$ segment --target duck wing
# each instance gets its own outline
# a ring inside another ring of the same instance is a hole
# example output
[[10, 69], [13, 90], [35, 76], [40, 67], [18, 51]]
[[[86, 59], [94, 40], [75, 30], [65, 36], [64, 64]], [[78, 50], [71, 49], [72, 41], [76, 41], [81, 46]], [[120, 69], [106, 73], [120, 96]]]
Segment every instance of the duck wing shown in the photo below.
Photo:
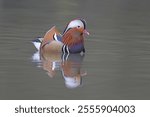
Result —
[[54, 39], [54, 35], [62, 36], [61, 35], [57, 28], [55, 27], [57, 26], [53, 26], [50, 30], [48, 30], [44, 36], [44, 38], [43, 38], [41, 46], [45, 45], [45, 44], [50, 42], [51, 41], [56, 40]]

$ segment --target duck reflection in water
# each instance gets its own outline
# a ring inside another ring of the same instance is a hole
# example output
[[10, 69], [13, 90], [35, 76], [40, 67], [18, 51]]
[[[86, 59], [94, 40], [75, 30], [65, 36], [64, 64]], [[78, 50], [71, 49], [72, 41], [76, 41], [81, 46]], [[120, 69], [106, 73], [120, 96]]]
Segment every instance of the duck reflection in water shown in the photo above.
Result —
[[65, 84], [67, 88], [76, 88], [82, 85], [82, 77], [87, 75], [87, 73], [86, 72], [81, 70], [82, 68], [82, 63], [84, 59], [85, 54], [63, 54], [59, 53], [45, 54], [47, 53], [40, 55], [38, 51], [37, 53], [33, 54], [33, 57], [32, 55], [33, 62], [36, 62], [38, 66], [38, 67], [42, 67], [47, 73], [50, 78], [54, 78], [57, 72], [59, 71], [61, 72], [64, 79]]

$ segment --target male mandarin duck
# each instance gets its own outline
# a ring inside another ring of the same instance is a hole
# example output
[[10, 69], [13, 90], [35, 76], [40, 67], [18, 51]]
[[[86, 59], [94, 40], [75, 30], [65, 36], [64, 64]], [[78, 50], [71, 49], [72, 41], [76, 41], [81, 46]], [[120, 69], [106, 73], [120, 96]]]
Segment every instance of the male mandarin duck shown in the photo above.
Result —
[[38, 38], [34, 40], [33, 39], [33, 43], [38, 50], [40, 50], [41, 55], [42, 54], [49, 53], [78, 53], [85, 52], [84, 43], [84, 34], [90, 35], [89, 34], [89, 33], [86, 29], [86, 21], [83, 19], [75, 19], [68, 23], [68, 24], [65, 29], [62, 35], [60, 33], [56, 28], [54, 25], [48, 32], [47, 32], [43, 38]]

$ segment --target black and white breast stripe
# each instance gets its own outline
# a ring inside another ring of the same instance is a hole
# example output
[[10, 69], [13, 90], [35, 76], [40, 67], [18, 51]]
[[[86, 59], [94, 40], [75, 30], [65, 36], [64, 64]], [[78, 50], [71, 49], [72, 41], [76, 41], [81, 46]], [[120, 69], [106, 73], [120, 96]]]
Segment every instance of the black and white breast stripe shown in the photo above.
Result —
[[62, 51], [64, 54], [68, 53], [69, 54], [70, 53], [69, 49], [67, 45], [63, 45], [62, 50]]

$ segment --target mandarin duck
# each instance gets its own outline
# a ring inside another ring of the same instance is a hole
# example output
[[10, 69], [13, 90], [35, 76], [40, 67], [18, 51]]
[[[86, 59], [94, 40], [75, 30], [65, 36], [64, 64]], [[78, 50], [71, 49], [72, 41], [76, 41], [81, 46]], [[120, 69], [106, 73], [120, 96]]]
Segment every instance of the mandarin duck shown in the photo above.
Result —
[[38, 38], [32, 41], [32, 42], [35, 46], [40, 52], [40, 54], [51, 53], [81, 53], [81, 52], [85, 53], [84, 42], [84, 34], [90, 35], [89, 34], [89, 33], [86, 29], [86, 21], [83, 19], [75, 19], [68, 23], [68, 24], [63, 32], [62, 36], [55, 26], [54, 26], [48, 31], [47, 32], [43, 38], [38, 37]]

